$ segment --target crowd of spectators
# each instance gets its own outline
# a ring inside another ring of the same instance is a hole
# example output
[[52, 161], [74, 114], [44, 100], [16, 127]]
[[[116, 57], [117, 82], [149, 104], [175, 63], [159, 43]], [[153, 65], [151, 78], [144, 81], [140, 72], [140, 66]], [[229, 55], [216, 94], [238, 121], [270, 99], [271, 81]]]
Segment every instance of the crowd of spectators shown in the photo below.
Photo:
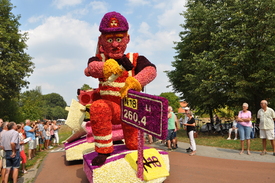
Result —
[[[177, 148], [177, 138], [176, 132], [181, 128], [186, 130], [189, 141], [190, 146], [186, 150], [189, 155], [192, 156], [196, 154], [196, 144], [195, 140], [196, 136], [196, 123], [193, 115], [189, 107], [184, 107], [184, 117], [181, 116], [179, 120], [178, 120], [176, 115], [175, 115], [171, 106], [168, 106], [168, 127], [167, 136], [166, 140], [162, 140], [161, 144], [168, 147], [167, 152]], [[247, 155], [250, 155], [250, 139], [254, 138], [254, 134], [252, 122], [252, 113], [248, 109], [249, 105], [247, 103], [243, 103], [241, 111], [236, 115], [231, 128], [228, 129], [228, 136], [227, 140], [231, 140], [231, 135], [234, 131], [235, 135], [234, 141], [235, 139], [236, 141], [239, 134], [241, 147], [240, 155], [244, 153], [245, 148], [244, 144], [246, 140], [246, 145]], [[267, 154], [266, 148], [267, 140], [269, 140], [271, 144], [274, 157], [275, 155], [275, 113], [272, 108], [268, 107], [268, 103], [266, 100], [262, 100], [260, 103], [261, 108], [259, 110], [256, 117], [259, 121], [259, 136], [262, 140], [263, 150], [259, 155], [263, 155]], [[150, 135], [148, 135], [148, 140], [150, 144], [154, 142], [154, 138]], [[216, 114], [216, 123], [221, 123], [221, 121]]]
[[[15, 122], [4, 122], [0, 117], [0, 174], [2, 178], [2, 183], [7, 183], [9, 178], [11, 174], [14, 183], [17, 183], [19, 169], [21, 169], [22, 173], [28, 173], [26, 167], [27, 159], [30, 160], [35, 157], [38, 152], [53, 148], [53, 146], [59, 146], [59, 140], [58, 131], [61, 125], [57, 125], [55, 120], [51, 121], [52, 120], [39, 121], [41, 120], [34, 121], [28, 120], [30, 119], [25, 120], [25, 123], [16, 124]], [[25, 151], [25, 145], [28, 148], [27, 157]]]

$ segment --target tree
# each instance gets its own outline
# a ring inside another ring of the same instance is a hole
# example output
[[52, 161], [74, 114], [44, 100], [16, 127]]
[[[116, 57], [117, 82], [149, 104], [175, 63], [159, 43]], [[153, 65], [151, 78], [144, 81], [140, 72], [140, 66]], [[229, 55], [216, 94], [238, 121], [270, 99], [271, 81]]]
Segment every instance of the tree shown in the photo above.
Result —
[[236, 0], [214, 0], [210, 1], [190, 0], [187, 5], [187, 12], [182, 14], [186, 19], [185, 24], [181, 25], [184, 29], [180, 34], [181, 42], [177, 42], [175, 48], [177, 52], [175, 60], [172, 64], [175, 70], [166, 72], [175, 91], [181, 94], [181, 97], [189, 101], [190, 105], [209, 112], [212, 119], [211, 113], [215, 109], [222, 108], [226, 106], [232, 107], [241, 106], [243, 102], [248, 102], [255, 114], [261, 99], [271, 99], [275, 91], [275, 77], [274, 58], [274, 53], [275, 37], [272, 35], [275, 30], [274, 14], [275, 8], [275, 0], [261, 0], [257, 1], [253, 0], [242, 1]]
[[12, 99], [6, 99], [0, 102], [0, 117], [5, 121], [12, 121], [19, 122], [23, 120], [22, 118], [21, 111], [19, 109], [18, 102], [18, 98], [14, 98]]
[[219, 2], [213, 7], [220, 10], [216, 12], [220, 18], [214, 17], [215, 22], [219, 25], [216, 32], [213, 33], [211, 45], [214, 49], [208, 54], [212, 55], [211, 59], [216, 63], [220, 71], [215, 75], [215, 81], [221, 85], [230, 105], [237, 105], [241, 106], [243, 102], [248, 102], [250, 105], [250, 109], [256, 114], [259, 108], [259, 104], [262, 99], [271, 99], [275, 92], [275, 68], [273, 67], [275, 58], [274, 52], [275, 46], [275, 37], [273, 36], [275, 29], [274, 15], [275, 7], [275, 0], [262, 0], [256, 1], [252, 0], [244, 1], [233, 1], [233, 0], [226, 3]]
[[52, 111], [52, 115], [51, 119], [63, 119], [67, 117], [68, 113], [65, 109], [64, 111], [64, 108], [59, 106], [57, 106], [53, 108]]
[[172, 92], [164, 92], [166, 93], [161, 93], [160, 96], [165, 98], [168, 100], [169, 104], [169, 106], [171, 106], [173, 108], [174, 112], [178, 112], [177, 111], [180, 106], [179, 101], [179, 97], [177, 96]]
[[46, 113], [44, 117], [48, 119], [55, 119], [62, 118], [66, 118], [67, 114], [67, 112], [65, 109], [65, 108], [67, 105], [63, 97], [60, 95], [56, 93], [52, 93], [44, 95], [43, 96], [43, 100], [45, 104], [44, 108], [45, 108]]
[[20, 112], [22, 116], [23, 120], [28, 119], [34, 120], [41, 119], [44, 117], [45, 113], [45, 103], [43, 100], [42, 94], [41, 91], [41, 87], [36, 87], [36, 89], [23, 92], [24, 93], [20, 94], [20, 98], [19, 102]]
[[64, 99], [60, 94], [55, 93], [51, 93], [49, 94], [43, 95], [43, 99], [44, 99], [46, 103], [46, 107], [47, 106], [52, 108], [58, 106], [65, 108], [67, 105], [67, 104]]
[[91, 87], [87, 84], [83, 84], [83, 86], [79, 89], [84, 90], [88, 90], [93, 88]]
[[29, 83], [26, 79], [33, 71], [34, 65], [31, 61], [31, 57], [24, 51], [28, 48], [25, 42], [27, 41], [27, 33], [20, 33], [19, 29], [20, 23], [19, 24], [20, 15], [16, 16], [11, 13], [13, 6], [9, 0], [0, 0], [0, 62], [0, 101], [3, 101], [5, 99], [10, 99], [18, 96], [21, 88], [26, 87]]
[[175, 60], [172, 65], [176, 69], [174, 70], [166, 72], [174, 90], [175, 91], [180, 94], [180, 98], [187, 100], [192, 108], [200, 109], [203, 113], [206, 112], [210, 114], [210, 118], [213, 119], [213, 110], [216, 108], [222, 107], [222, 98], [221, 96], [217, 98], [217, 93], [212, 86], [216, 83], [209, 82], [211, 76], [211, 72], [214, 68], [214, 64], [206, 61], [202, 59], [197, 61], [195, 57], [207, 51], [211, 51], [210, 43], [211, 39], [211, 34], [214, 30], [214, 21], [211, 14], [214, 13], [209, 10], [212, 4], [210, 1], [189, 1], [187, 5], [187, 12], [181, 14], [186, 18], [186, 23], [181, 25], [184, 30], [180, 34], [181, 41], [176, 43], [175, 49], [177, 53]]

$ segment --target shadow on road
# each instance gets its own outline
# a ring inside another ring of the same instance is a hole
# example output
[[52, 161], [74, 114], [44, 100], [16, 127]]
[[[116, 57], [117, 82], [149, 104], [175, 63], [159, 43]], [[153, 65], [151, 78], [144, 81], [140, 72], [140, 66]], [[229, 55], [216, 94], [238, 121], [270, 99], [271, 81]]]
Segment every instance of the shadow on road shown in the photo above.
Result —
[[83, 168], [80, 168], [76, 170], [76, 176], [81, 179], [81, 182], [79, 183], [89, 183], [88, 179], [87, 179], [86, 175], [83, 170]]
[[70, 166], [74, 165], [83, 164], [83, 160], [78, 160], [70, 161], [66, 161], [66, 157], [67, 156], [63, 155], [62, 156], [64, 160], [64, 165], [66, 166]]

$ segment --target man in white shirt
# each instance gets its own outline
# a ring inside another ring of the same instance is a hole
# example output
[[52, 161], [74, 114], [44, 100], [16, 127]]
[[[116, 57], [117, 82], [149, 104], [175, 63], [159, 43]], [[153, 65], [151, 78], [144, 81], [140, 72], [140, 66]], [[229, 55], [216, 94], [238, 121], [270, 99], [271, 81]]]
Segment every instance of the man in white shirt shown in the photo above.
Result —
[[263, 152], [260, 154], [263, 155], [267, 154], [266, 149], [266, 139], [270, 140], [271, 144], [273, 148], [273, 154], [275, 157], [275, 153], [274, 134], [274, 127], [275, 113], [273, 109], [266, 106], [268, 104], [266, 100], [262, 100], [260, 104], [261, 106], [261, 110], [260, 108], [257, 114], [257, 118], [261, 119], [260, 120], [259, 126], [260, 130], [260, 137], [262, 140], [263, 148]]
[[9, 122], [4, 122], [3, 124], [3, 128], [1, 132], [0, 133], [0, 158], [1, 164], [0, 162], [1, 166], [1, 175], [3, 175], [3, 179], [6, 171], [6, 157], [5, 153], [4, 148], [2, 145], [2, 137], [4, 133], [8, 131], [8, 130], [7, 126]]
[[16, 183], [18, 178], [18, 172], [20, 165], [20, 157], [19, 150], [20, 146], [19, 139], [19, 133], [15, 130], [17, 130], [17, 126], [15, 122], [10, 122], [7, 127], [8, 127], [8, 131], [3, 134], [2, 137], [1, 144], [3, 147], [6, 154], [6, 171], [4, 176], [3, 177], [4, 183], [8, 183], [9, 175], [12, 168], [12, 174], [13, 182]]

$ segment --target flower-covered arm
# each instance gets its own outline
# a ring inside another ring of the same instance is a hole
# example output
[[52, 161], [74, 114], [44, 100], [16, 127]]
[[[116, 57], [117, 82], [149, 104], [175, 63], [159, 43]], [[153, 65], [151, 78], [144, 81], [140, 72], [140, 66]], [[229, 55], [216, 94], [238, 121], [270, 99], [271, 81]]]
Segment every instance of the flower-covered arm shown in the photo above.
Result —
[[142, 87], [146, 86], [149, 83], [153, 80], [154, 80], [157, 74], [155, 65], [153, 64], [144, 56], [139, 55], [137, 59], [137, 64], [135, 70], [135, 74], [134, 78], [138, 80]]
[[145, 86], [153, 80], [154, 80], [157, 74], [156, 69], [156, 68], [152, 66], [147, 66], [149, 67], [146, 67], [136, 75], [133, 77], [138, 80], [141, 86], [143, 87]]
[[121, 88], [120, 92], [121, 96], [121, 98], [125, 98], [123, 97], [127, 96], [128, 92], [129, 89], [133, 89], [137, 91], [141, 91], [142, 87], [143, 87], [152, 81], [156, 76], [157, 75], [155, 65], [150, 62], [147, 58], [143, 56], [139, 56], [137, 60], [137, 63], [135, 71], [135, 75], [134, 77], [130, 76], [126, 79], [125, 84], [125, 86]]
[[95, 78], [104, 78], [103, 70], [104, 64], [104, 62], [100, 61], [99, 58], [95, 57], [91, 57], [88, 62], [88, 66], [87, 67], [84, 71], [85, 75], [87, 76], [91, 76]]

